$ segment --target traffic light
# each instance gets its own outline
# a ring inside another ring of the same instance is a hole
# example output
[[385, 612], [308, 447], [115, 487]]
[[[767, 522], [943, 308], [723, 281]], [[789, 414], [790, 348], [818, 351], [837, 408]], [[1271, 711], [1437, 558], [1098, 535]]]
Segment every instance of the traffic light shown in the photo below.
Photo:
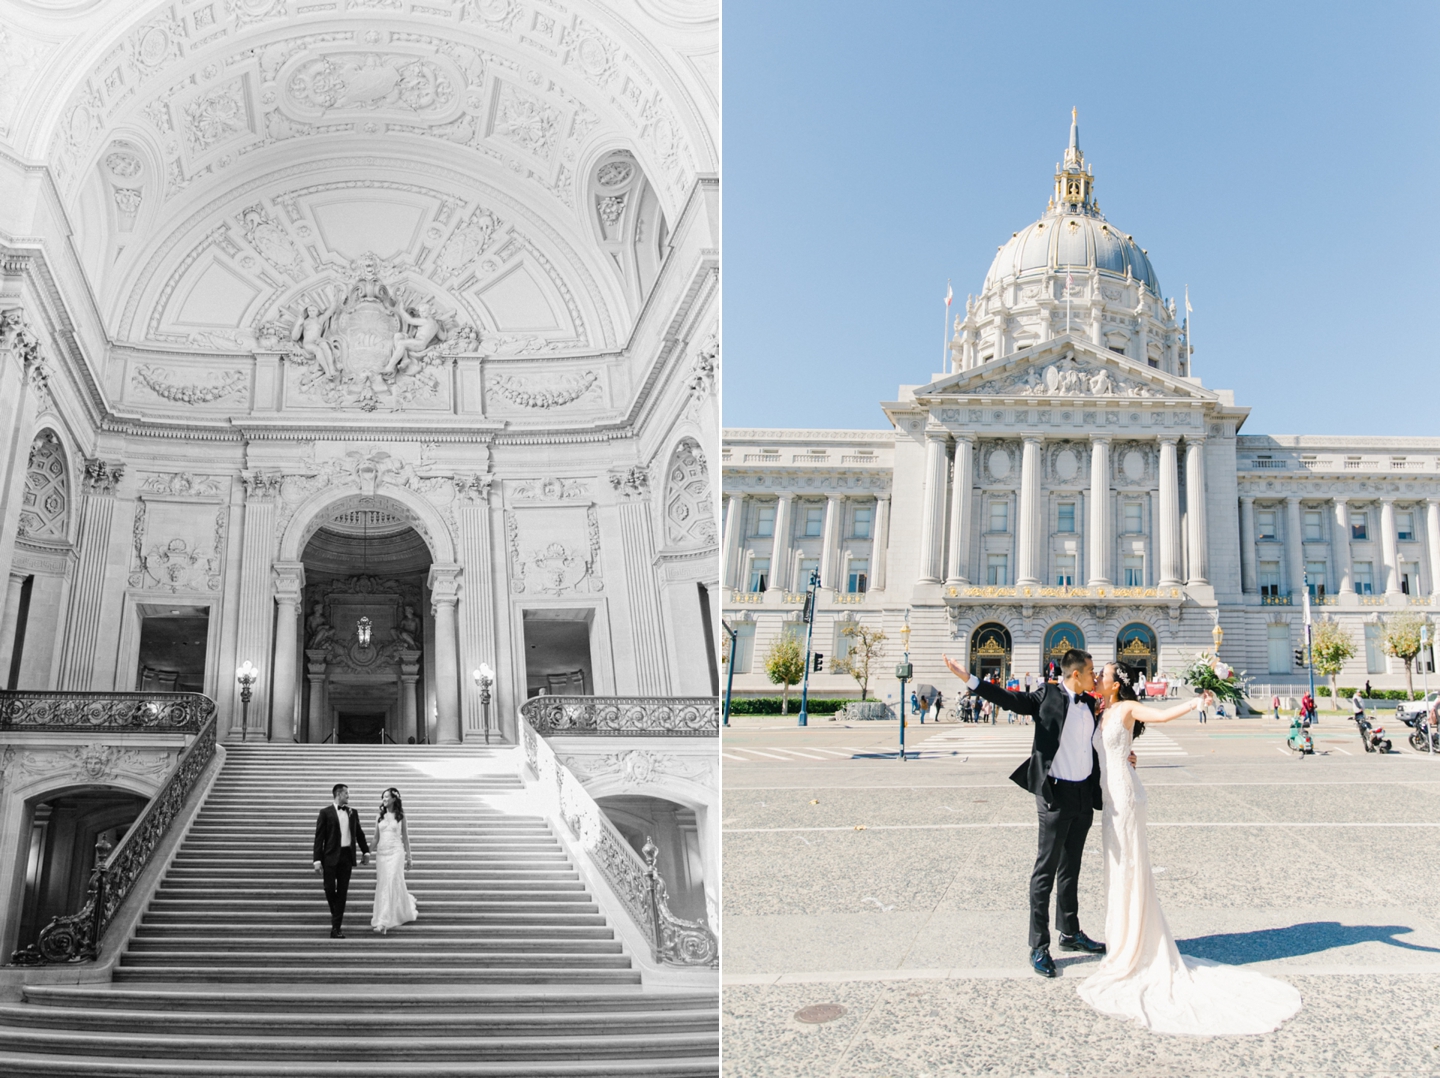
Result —
[[1295, 665], [1300, 668], [1304, 668], [1306, 666], [1305, 657], [1305, 650], [1302, 648], [1298, 648], [1294, 650]]
[[817, 652], [813, 654], [813, 671], [818, 673], [822, 671], [823, 658], [824, 658], [823, 654]]

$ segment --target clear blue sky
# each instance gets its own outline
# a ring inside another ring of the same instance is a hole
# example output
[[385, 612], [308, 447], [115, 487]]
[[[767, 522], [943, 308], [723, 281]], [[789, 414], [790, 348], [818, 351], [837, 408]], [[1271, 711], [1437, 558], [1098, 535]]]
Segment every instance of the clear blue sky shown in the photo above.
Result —
[[1106, 217], [1148, 249], [1165, 295], [1180, 298], [1188, 282], [1194, 309], [1195, 374], [1252, 409], [1245, 434], [1437, 435], [1437, 331], [1426, 323], [1440, 302], [1440, 3], [986, 3], [724, 0], [724, 424], [728, 426], [884, 428], [878, 402], [940, 370], [945, 279], [953, 278], [958, 303], [978, 290], [998, 244], [1043, 213], [1076, 105], [1082, 143]]

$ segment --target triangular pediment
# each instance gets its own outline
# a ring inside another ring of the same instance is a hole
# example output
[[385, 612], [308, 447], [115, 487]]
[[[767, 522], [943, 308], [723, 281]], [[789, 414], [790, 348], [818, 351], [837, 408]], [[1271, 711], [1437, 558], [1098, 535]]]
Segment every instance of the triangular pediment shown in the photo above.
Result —
[[1218, 400], [1218, 395], [1189, 381], [1136, 362], [1085, 340], [1066, 335], [914, 389], [916, 400], [964, 397], [987, 398], [1012, 398], [1017, 397], [1066, 398], [1161, 399], [1211, 402]]

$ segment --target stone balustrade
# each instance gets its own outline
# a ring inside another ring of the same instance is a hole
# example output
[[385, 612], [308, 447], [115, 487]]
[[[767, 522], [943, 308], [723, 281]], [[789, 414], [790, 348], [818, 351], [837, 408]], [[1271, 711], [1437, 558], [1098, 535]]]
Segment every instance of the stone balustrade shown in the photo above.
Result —
[[113, 693], [0, 691], [0, 730], [22, 730], [40, 732], [81, 732], [86, 733], [128, 731], [165, 732], [196, 735], [215, 714], [215, 703], [198, 693]]
[[606, 697], [546, 695], [531, 698], [521, 705], [521, 716], [543, 736], [719, 736], [719, 710], [717, 701], [710, 697]]

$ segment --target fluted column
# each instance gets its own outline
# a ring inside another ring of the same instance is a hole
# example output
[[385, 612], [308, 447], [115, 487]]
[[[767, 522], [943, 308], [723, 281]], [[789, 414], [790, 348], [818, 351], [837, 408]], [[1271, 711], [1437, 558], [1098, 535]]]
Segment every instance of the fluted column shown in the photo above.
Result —
[[1297, 598], [1304, 589], [1304, 574], [1303, 531], [1301, 507], [1301, 500], [1297, 495], [1284, 498], [1286, 517], [1285, 524], [1286, 576], [1290, 594]]
[[774, 524], [774, 531], [768, 585], [768, 590], [783, 590], [785, 586], [785, 570], [789, 546], [790, 514], [795, 495], [785, 493], [778, 496]]
[[1249, 595], [1258, 594], [1255, 520], [1254, 513], [1255, 496], [1251, 495], [1243, 495], [1240, 500], [1241, 537], [1240, 542], [1242, 581], [1242, 593]]
[[457, 647], [457, 621], [456, 610], [459, 594], [460, 566], [432, 564], [427, 582], [430, 589], [435, 626], [435, 673], [438, 744], [459, 744], [461, 740], [461, 727], [458, 684], [459, 670]]
[[1091, 448], [1091, 478], [1090, 521], [1088, 543], [1089, 569], [1086, 581], [1087, 586], [1110, 585], [1109, 570], [1113, 563], [1112, 508], [1110, 489], [1110, 438], [1106, 436], [1093, 436]]
[[13, 651], [18, 629], [19, 609], [24, 583], [29, 575], [11, 570], [4, 598], [3, 606], [0, 610], [0, 691], [7, 687], [13, 659]]
[[1432, 498], [1428, 501], [1426, 516], [1427, 548], [1429, 561], [1430, 583], [1432, 595], [1436, 601], [1440, 603], [1440, 500]]
[[939, 583], [943, 569], [940, 563], [944, 529], [944, 508], [947, 483], [945, 446], [946, 436], [943, 431], [928, 431], [926, 438], [925, 486], [921, 524], [920, 547], [920, 583]]
[[[611, 482], [619, 496], [621, 543], [626, 575], [626, 591], [630, 606], [638, 692], [647, 696], [665, 696], [671, 693], [670, 664], [667, 660], [664, 617], [655, 565], [656, 551], [652, 523], [653, 504], [648, 483], [628, 483], [622, 476], [621, 482]], [[771, 585], [783, 586], [785, 576], [783, 563], [771, 562]], [[779, 537], [780, 515], [777, 511], [777, 542]]]
[[723, 541], [722, 587], [736, 587], [734, 576], [738, 560], [737, 556], [740, 536], [741, 517], [743, 510], [743, 494], [731, 494], [728, 501]]
[[965, 584], [969, 582], [968, 562], [974, 441], [970, 436], [960, 435], [956, 437], [956, 445], [952, 467], [952, 486], [950, 516], [950, 532], [946, 579], [947, 584]]
[[1206, 526], [1206, 503], [1204, 457], [1204, 439], [1187, 438], [1186, 466], [1187, 500], [1188, 585], [1203, 585], [1208, 583], [1208, 546]]
[[871, 585], [873, 590], [883, 590], [885, 586], [888, 542], [890, 495], [881, 495], [876, 498], [876, 510], [872, 544], [871, 571]]
[[1016, 584], [1022, 586], [1039, 584], [1036, 550], [1041, 523], [1040, 516], [1040, 468], [1041, 440], [1039, 436], [1026, 436], [1023, 440], [1020, 499], [1017, 532], [1017, 561]]
[[1179, 507], [1177, 453], [1177, 438], [1163, 436], [1159, 441], [1160, 457], [1158, 526], [1160, 554], [1160, 571], [1158, 585], [1173, 586], [1181, 583], [1181, 543], [1179, 529]]
[[[826, 510], [823, 527], [822, 548], [819, 569], [822, 586], [834, 590], [840, 590], [837, 580], [836, 564], [843, 504], [842, 496], [830, 493], [827, 497]], [[808, 586], [808, 580], [801, 583]]]
[[296, 741], [299, 676], [297, 667], [299, 612], [305, 578], [303, 562], [277, 562], [274, 567], [274, 593], [276, 605], [273, 697], [274, 705], [271, 716], [270, 741]]
[[124, 464], [91, 458], [86, 460], [83, 484], [84, 494], [78, 548], [78, 570], [65, 629], [58, 686], [61, 690], [90, 691], [111, 686], [97, 686], [93, 682], [105, 578], [116, 503], [115, 490], [124, 471]]
[[[494, 564], [491, 495], [493, 476], [487, 473], [454, 476], [459, 559], [464, 572], [465, 602], [458, 607], [457, 620], [459, 629], [461, 718], [466, 738], [483, 737], [484, 718], [479, 689], [469, 672], [484, 662], [497, 671], [501, 669], [497, 647], [495, 590], [492, 569]], [[499, 721], [493, 725], [503, 741], [516, 742], [513, 714], [525, 697], [525, 686], [509, 685], [508, 679], [495, 685], [491, 716]], [[411, 731], [418, 739], [425, 731], [417, 719]], [[498, 700], [510, 700], [510, 707], [499, 707]]]
[[1343, 497], [1335, 500], [1335, 536], [1333, 548], [1337, 570], [1339, 595], [1353, 595], [1355, 591], [1353, 573], [1349, 511], [1348, 503]]
[[[265, 730], [274, 671], [270, 661], [273, 619], [271, 565], [275, 550], [275, 520], [281, 477], [273, 473], [243, 472], [242, 476], [246, 497], [244, 507], [239, 608], [237, 623], [236, 667], [250, 661], [260, 670], [249, 706], [246, 739]], [[237, 713], [230, 726], [229, 737], [239, 740], [241, 714]], [[235, 669], [221, 671], [222, 676], [234, 680]]]
[[1400, 579], [1398, 551], [1398, 541], [1393, 498], [1384, 498], [1381, 503], [1381, 527], [1382, 553], [1385, 569], [1385, 585], [1384, 590], [1386, 595], [1397, 595], [1402, 594]]

